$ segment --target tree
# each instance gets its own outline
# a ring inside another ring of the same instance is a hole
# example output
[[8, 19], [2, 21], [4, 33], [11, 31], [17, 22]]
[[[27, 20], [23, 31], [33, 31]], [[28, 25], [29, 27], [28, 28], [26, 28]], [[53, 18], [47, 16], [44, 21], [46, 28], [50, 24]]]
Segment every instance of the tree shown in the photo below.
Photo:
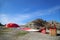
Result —
[[0, 22], [0, 26], [3, 26], [2, 22], [1, 24]]
[[37, 27], [37, 28], [45, 26], [48, 22], [44, 21], [46, 20], [41, 19], [37, 19], [33, 21], [32, 21]]

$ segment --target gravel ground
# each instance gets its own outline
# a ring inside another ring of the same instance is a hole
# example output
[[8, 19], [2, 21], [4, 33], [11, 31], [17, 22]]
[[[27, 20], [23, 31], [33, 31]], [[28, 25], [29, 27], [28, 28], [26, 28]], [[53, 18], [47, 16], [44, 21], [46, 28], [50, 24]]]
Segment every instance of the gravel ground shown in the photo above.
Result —
[[30, 32], [30, 33], [24, 36], [25, 37], [20, 37], [16, 40], [20, 40], [18, 39], [23, 40], [60, 40], [60, 36], [51, 36], [47, 34], [44, 34], [36, 32]]
[[[19, 37], [14, 36], [15, 34], [18, 30], [12, 30], [11, 32], [7, 32], [3, 35], [0, 36], [0, 40], [60, 40], [60, 35], [58, 36], [51, 36], [47, 34], [43, 34], [38, 32], [30, 32], [27, 34], [23, 36], [19, 36]], [[57, 32], [60, 33], [60, 31]]]

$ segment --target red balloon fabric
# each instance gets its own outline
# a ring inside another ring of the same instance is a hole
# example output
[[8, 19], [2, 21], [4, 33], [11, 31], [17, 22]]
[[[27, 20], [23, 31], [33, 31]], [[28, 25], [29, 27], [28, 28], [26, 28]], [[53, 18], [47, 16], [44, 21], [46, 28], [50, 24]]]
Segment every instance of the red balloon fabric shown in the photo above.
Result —
[[9, 28], [15, 28], [19, 27], [19, 25], [14, 23], [10, 23], [6, 24], [6, 27]]

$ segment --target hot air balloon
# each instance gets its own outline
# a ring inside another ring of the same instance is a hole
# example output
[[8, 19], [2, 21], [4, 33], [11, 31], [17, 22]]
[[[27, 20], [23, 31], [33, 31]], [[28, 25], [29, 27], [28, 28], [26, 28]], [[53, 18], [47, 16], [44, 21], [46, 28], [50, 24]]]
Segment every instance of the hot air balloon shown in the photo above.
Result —
[[19, 27], [19, 25], [14, 23], [8, 23], [7, 25], [6, 23], [6, 28], [15, 28]]

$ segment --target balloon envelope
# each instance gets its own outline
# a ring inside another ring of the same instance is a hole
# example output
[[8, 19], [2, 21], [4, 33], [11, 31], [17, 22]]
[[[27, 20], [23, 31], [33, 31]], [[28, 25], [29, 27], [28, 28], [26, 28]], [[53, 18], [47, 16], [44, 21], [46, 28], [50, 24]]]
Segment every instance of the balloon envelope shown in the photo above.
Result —
[[14, 23], [10, 23], [6, 24], [6, 27], [9, 28], [15, 28], [19, 27], [19, 25]]

